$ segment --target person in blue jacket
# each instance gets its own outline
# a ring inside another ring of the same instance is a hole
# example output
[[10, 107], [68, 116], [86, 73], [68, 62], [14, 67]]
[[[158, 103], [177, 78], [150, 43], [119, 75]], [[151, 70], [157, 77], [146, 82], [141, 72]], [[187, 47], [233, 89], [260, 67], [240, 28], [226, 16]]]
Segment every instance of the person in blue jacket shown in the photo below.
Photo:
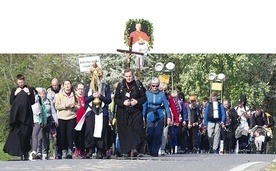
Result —
[[225, 112], [224, 107], [217, 99], [217, 93], [213, 92], [211, 96], [212, 96], [212, 101], [208, 103], [207, 102], [206, 108], [204, 114], [204, 118], [203, 125], [205, 129], [207, 125], [207, 133], [209, 141], [209, 145], [210, 147], [211, 153], [218, 153], [219, 148], [220, 136], [220, 131], [221, 127], [224, 128], [225, 116], [226, 116]]
[[158, 88], [160, 83], [159, 79], [155, 77], [155, 78], [152, 79], [151, 84], [151, 90], [146, 92], [147, 101], [143, 104], [143, 116], [146, 123], [147, 131], [147, 141], [150, 155], [154, 157], [158, 157], [158, 152], [162, 142], [163, 129], [164, 123], [164, 119], [166, 118], [168, 124], [170, 124], [171, 120], [170, 116], [171, 118], [168, 102], [165, 93]]

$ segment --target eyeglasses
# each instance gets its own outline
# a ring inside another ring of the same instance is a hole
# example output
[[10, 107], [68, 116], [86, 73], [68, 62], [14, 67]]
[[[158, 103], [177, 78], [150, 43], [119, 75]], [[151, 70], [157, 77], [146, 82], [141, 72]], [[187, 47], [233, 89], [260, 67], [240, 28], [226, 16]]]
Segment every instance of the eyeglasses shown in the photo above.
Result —
[[152, 87], [159, 87], [159, 85], [152, 85]]

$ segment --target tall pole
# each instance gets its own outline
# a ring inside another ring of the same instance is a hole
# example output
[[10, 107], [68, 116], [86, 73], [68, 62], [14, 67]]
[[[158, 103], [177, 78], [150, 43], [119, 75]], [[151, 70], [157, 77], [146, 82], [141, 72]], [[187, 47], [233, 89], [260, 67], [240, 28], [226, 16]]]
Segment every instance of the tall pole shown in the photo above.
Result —
[[171, 75], [172, 83], [172, 90], [174, 90], [174, 86], [173, 77], [173, 71], [171, 71]]
[[212, 90], [212, 81], [210, 81], [210, 100], [211, 102]]
[[223, 96], [223, 81], [220, 83], [222, 83], [221, 87], [222, 85], [221, 90], [221, 102], [223, 102], [223, 98], [222, 100]]

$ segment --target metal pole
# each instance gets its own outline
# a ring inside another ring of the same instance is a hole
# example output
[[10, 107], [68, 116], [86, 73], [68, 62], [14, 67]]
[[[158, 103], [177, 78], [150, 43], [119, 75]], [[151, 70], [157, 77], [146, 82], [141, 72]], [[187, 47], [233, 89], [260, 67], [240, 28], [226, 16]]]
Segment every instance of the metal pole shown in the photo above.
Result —
[[209, 100], [211, 101], [212, 88], [212, 81], [210, 81], [210, 99]]
[[223, 98], [222, 100], [223, 96], [223, 80], [222, 82], [222, 86], [221, 89], [222, 87], [221, 92], [221, 102], [223, 102]]
[[172, 82], [172, 90], [174, 90], [173, 77], [173, 71], [171, 72]]

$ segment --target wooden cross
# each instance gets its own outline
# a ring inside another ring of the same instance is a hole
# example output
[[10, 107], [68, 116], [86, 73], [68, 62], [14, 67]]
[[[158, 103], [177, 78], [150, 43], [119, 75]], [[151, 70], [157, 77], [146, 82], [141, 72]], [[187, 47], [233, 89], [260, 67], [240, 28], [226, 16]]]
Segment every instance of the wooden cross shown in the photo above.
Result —
[[[132, 49], [133, 37], [130, 38], [130, 43], [129, 50], [116, 49], [118, 50], [116, 51], [123, 53], [127, 53], [129, 54], [128, 59], [128, 67], [130, 68], [131, 59], [131, 55], [133, 54], [144, 55], [144, 53], [132, 51]], [[139, 81], [141, 81], [141, 70], [140, 63], [140, 59], [139, 57], [138, 67], [139, 65], [138, 69], [138, 73]]]

